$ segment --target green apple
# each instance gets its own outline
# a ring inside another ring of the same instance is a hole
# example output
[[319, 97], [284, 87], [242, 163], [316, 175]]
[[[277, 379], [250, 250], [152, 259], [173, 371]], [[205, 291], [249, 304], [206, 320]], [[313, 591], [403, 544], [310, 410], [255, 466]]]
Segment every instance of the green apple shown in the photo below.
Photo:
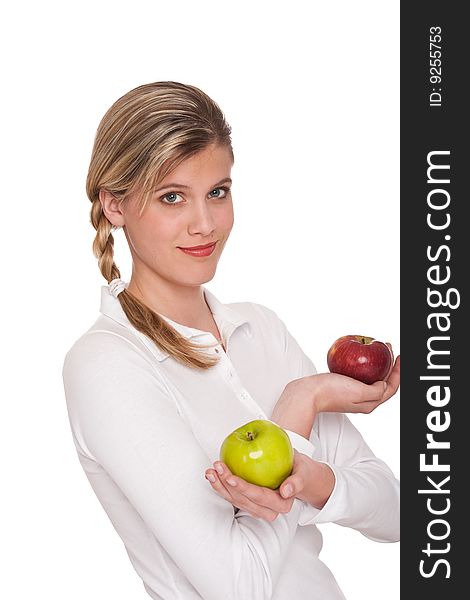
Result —
[[220, 449], [220, 460], [225, 463], [233, 474], [253, 484], [273, 489], [277, 489], [281, 484], [292, 472], [294, 459], [294, 452], [288, 435], [282, 428], [272, 421], [264, 419], [250, 421], [236, 429], [225, 438]]

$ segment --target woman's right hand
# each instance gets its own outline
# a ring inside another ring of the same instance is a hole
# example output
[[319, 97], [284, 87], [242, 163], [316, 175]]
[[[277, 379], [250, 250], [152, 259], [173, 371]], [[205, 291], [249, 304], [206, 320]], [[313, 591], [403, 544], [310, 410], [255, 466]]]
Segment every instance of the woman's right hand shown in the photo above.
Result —
[[334, 373], [324, 373], [312, 376], [316, 378], [314, 403], [316, 413], [325, 412], [362, 413], [369, 414], [381, 404], [388, 400], [397, 392], [400, 382], [400, 357], [398, 356], [386, 379], [378, 381], [372, 384], [365, 384], [350, 377]]
[[334, 373], [322, 373], [304, 377], [294, 380], [288, 383], [273, 410], [271, 419], [283, 428], [294, 431], [308, 439], [310, 435], [316, 415], [320, 412], [369, 413], [390, 398], [397, 392], [400, 381], [400, 357], [398, 357], [385, 380], [378, 381], [373, 384], [365, 384], [350, 377]]

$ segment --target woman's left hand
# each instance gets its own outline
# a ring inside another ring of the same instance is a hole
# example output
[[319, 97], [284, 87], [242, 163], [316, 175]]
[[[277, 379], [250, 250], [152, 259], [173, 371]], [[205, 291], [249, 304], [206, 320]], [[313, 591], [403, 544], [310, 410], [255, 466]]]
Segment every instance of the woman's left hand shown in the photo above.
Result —
[[[295, 497], [317, 505], [323, 505], [331, 493], [334, 485], [334, 475], [327, 465], [317, 462], [294, 449], [294, 463], [292, 472], [276, 490], [250, 483], [232, 474], [224, 462], [218, 461], [214, 462], [214, 469], [206, 469], [206, 478], [211, 474], [215, 482], [210, 482], [213, 489], [221, 496], [236, 507], [245, 510], [252, 516], [265, 519], [270, 522], [274, 521], [280, 513], [287, 513], [291, 510]], [[315, 486], [314, 498], [310, 489], [314, 474], [312, 469], [318, 467], [322, 470], [324, 477], [324, 485], [319, 485], [318, 477]], [[286, 488], [289, 484], [292, 488], [291, 492], [286, 494]], [[223, 472], [219, 473], [215, 470], [218, 466], [222, 468]], [[233, 481], [235, 485], [228, 483]]]

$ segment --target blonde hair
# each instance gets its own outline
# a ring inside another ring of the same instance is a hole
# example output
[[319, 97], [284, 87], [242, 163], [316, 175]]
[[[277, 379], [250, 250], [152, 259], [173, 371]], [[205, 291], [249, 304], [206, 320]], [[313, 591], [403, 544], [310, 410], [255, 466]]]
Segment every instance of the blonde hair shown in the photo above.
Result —
[[[120, 272], [114, 261], [114, 240], [112, 232], [114, 228], [103, 212], [99, 194], [101, 189], [108, 191], [123, 202], [133, 193], [138, 192], [141, 215], [154, 188], [174, 169], [186, 159], [215, 143], [229, 148], [232, 156], [231, 129], [218, 105], [197, 87], [172, 81], [160, 81], [139, 86], [131, 90], [117, 100], [104, 115], [97, 129], [86, 182], [87, 195], [92, 203], [91, 222], [97, 233], [92, 246], [100, 271], [108, 282], [120, 277]], [[180, 362], [190, 367], [203, 370], [213, 367], [219, 361], [218, 357], [201, 352], [201, 348], [212, 348], [215, 344], [203, 346], [196, 344], [183, 336], [139, 299], [125, 289], [117, 295], [124, 312], [133, 326], [146, 335], [161, 349]]]

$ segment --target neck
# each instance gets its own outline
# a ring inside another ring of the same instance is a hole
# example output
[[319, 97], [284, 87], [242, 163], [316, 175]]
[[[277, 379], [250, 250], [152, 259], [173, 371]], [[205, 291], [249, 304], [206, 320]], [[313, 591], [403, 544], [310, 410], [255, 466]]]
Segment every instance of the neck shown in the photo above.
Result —
[[148, 281], [137, 278], [133, 275], [126, 290], [154, 311], [178, 323], [191, 327], [200, 328], [197, 324], [205, 324], [211, 316], [210, 309], [206, 302], [202, 285], [188, 286], [174, 285], [168, 282], [161, 282], [152, 280]]

